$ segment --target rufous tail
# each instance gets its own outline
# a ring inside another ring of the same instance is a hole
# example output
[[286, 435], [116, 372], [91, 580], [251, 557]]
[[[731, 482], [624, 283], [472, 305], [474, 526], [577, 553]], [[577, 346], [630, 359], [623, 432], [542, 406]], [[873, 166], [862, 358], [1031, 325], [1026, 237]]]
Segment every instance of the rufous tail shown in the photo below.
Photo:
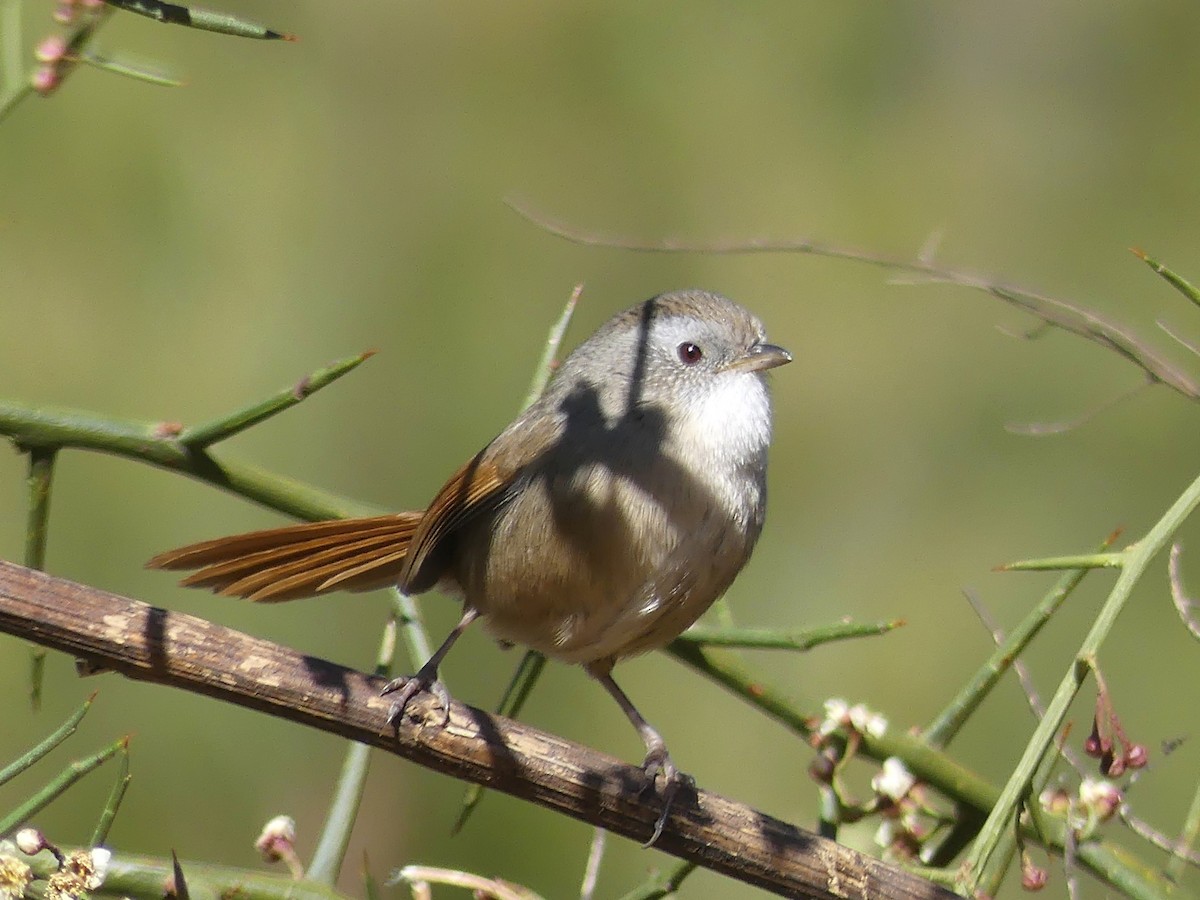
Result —
[[363, 591], [396, 584], [403, 567], [410, 541], [423, 514], [419, 512], [407, 512], [367, 518], [322, 521], [230, 536], [194, 544], [157, 555], [146, 564], [148, 568], [175, 570], [197, 569], [180, 582], [184, 586], [207, 587], [220, 594], [264, 602], [276, 602], [313, 596], [336, 590]]

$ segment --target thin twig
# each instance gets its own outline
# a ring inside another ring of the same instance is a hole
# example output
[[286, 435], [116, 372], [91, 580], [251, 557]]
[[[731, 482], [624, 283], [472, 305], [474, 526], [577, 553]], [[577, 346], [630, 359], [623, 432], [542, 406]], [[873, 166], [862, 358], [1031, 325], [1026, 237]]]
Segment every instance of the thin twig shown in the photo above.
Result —
[[584, 288], [583, 284], [579, 283], [573, 289], [559, 317], [551, 327], [543, 354], [535, 370], [528, 392], [521, 409], [528, 407], [541, 395], [558, 365], [558, 354], [564, 337]]
[[580, 900], [593, 900], [595, 890], [606, 845], [607, 831], [597, 826], [593, 831], [593, 836], [589, 847], [589, 851], [580, 892]]
[[[1002, 646], [1007, 638], [1006, 632], [1000, 627], [975, 591], [964, 589], [962, 593], [983, 626], [989, 633], [997, 647]], [[1031, 675], [1021, 658], [1018, 656], [1012, 660], [1011, 666], [1026, 697], [1029, 706], [1035, 717], [1039, 719], [1044, 715], [1044, 707]]]
[[[1127, 804], [1122, 804], [1118, 811], [1119, 817], [1133, 832], [1159, 849], [1170, 855], [1173, 859], [1178, 860], [1177, 866], [1185, 864], [1200, 868], [1200, 852], [1190, 848], [1190, 842], [1195, 839], [1196, 834], [1187, 835], [1186, 831], [1179, 839], [1173, 840], [1134, 814]], [[1200, 787], [1193, 796], [1193, 810], [1196, 806], [1200, 794]], [[1173, 880], [1178, 881], [1181, 870], [1172, 875]]]
[[[1045, 707], [1028, 668], [1019, 655], [1012, 659], [1012, 667], [1035, 719], [1040, 720], [1045, 714]], [[984, 627], [988, 629], [997, 647], [1004, 646], [1007, 640], [1007, 634], [997, 624], [978, 596], [972, 591], [964, 591], [964, 595]], [[1072, 767], [1082, 775], [1085, 767], [1082, 759], [1071, 746], [1059, 746], [1060, 752]]]
[[532, 891], [522, 886], [513, 885], [498, 879], [488, 878], [467, 872], [438, 867], [414, 865], [408, 865], [399, 870], [390, 882], [394, 884], [402, 882], [415, 885], [433, 883], [465, 888], [472, 891], [474, 896], [483, 900], [541, 900]]
[[1076, 429], [1089, 422], [1122, 403], [1131, 399], [1156, 383], [1153, 379], [1147, 377], [1139, 383], [1098, 402], [1088, 409], [1071, 419], [1052, 422], [1005, 423], [1004, 427], [1009, 433], [1033, 437], [1041, 437], [1059, 435]]
[[984, 292], [1055, 327], [1083, 338], [1115, 353], [1141, 369], [1155, 382], [1161, 382], [1191, 400], [1200, 402], [1200, 386], [1190, 374], [1165, 358], [1134, 333], [1077, 304], [1043, 295], [1017, 286], [997, 282], [965, 272], [937, 267], [924, 260], [911, 261], [803, 238], [785, 239], [722, 239], [707, 241], [684, 239], [639, 239], [591, 231], [557, 220], [515, 198], [509, 198], [507, 203], [518, 214], [552, 234], [578, 244], [619, 248], [638, 252], [727, 254], [742, 253], [782, 253], [807, 254], [852, 261], [914, 276], [922, 283], [943, 283]]
[[1171, 548], [1168, 565], [1169, 581], [1172, 599], [1183, 623], [1189, 632], [1196, 638], [1200, 640], [1200, 620], [1191, 612], [1197, 605], [1196, 601], [1188, 596], [1184, 587], [1182, 579], [1181, 564], [1182, 544], [1176, 541]]
[[1162, 319], [1157, 319], [1156, 324], [1162, 331], [1191, 353], [1196, 356], [1200, 357], [1200, 345], [1178, 333], [1173, 327], [1169, 325]]

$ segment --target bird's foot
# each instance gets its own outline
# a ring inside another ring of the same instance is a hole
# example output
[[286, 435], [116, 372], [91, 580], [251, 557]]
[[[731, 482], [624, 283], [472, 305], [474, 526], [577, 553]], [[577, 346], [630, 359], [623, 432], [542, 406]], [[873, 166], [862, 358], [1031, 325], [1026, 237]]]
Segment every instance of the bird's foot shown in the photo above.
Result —
[[380, 692], [381, 696], [396, 694], [389, 709], [387, 724], [393, 728], [398, 728], [408, 704], [416, 695], [424, 691], [432, 695], [442, 708], [443, 716], [440, 724], [444, 726], [448, 723], [451, 700], [445, 685], [437, 677], [437, 666], [430, 668], [422, 667], [415, 675], [399, 677], [389, 682]]
[[650, 748], [641, 767], [646, 779], [643, 793], [658, 793], [657, 786], [658, 777], [662, 775], [663, 785], [661, 793], [662, 807], [650, 837], [643, 847], [648, 848], [654, 845], [661, 835], [671, 811], [672, 805], [681, 790], [695, 793], [695, 779], [689, 775], [678, 770], [671, 759], [664, 743], [659, 743]]

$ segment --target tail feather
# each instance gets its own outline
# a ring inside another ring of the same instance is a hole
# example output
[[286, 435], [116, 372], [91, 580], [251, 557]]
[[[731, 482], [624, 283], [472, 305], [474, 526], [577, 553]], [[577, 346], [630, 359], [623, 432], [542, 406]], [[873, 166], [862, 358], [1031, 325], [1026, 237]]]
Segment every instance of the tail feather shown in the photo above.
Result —
[[420, 518], [421, 513], [399, 513], [366, 518], [325, 520], [239, 534], [196, 543], [158, 554], [146, 563], [147, 568], [175, 570], [180, 569], [192, 569], [260, 551], [275, 549], [322, 537], [334, 537], [351, 533], [358, 537], [376, 528], [387, 530], [398, 528], [411, 521], [413, 528]]
[[290, 547], [286, 553], [268, 552], [253, 555], [259, 559], [240, 558], [227, 563], [207, 566], [181, 581], [181, 585], [209, 587], [223, 594], [260, 600], [276, 594], [276, 590], [297, 589], [303, 584], [312, 582], [312, 593], [319, 593], [323, 581], [349, 568], [356, 568], [364, 562], [395, 549], [395, 539], [386, 535], [331, 545], [328, 539], [323, 539], [318, 547], [311, 547], [298, 554]]
[[181, 582], [186, 586], [208, 587], [219, 593], [267, 602], [297, 599], [338, 589], [361, 591], [396, 583], [407, 555], [408, 546], [422, 515], [414, 512], [359, 519], [336, 520], [302, 524], [210, 540], [160, 554], [146, 563], [149, 568], [173, 569], [198, 569]]

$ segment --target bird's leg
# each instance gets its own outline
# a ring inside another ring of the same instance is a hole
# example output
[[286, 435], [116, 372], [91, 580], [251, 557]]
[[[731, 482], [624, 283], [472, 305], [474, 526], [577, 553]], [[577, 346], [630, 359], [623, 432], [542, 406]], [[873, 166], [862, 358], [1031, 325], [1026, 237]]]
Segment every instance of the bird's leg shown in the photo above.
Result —
[[644, 846], [652, 846], [660, 836], [670, 813], [672, 803], [681, 787], [694, 788], [694, 779], [677, 769], [669, 754], [664, 740], [660, 733], [647, 722], [611, 676], [611, 663], [604, 667], [594, 664], [587, 667], [588, 672], [603, 686], [619, 705], [642, 739], [647, 751], [642, 767], [647, 779], [647, 788], [653, 790], [658, 772], [662, 773], [664, 780], [662, 799], [663, 805], [651, 836]]
[[450, 697], [445, 685], [438, 679], [438, 669], [444, 657], [462, 633], [478, 616], [478, 610], [466, 606], [462, 618], [431, 657], [413, 676], [402, 676], [391, 681], [381, 690], [381, 696], [399, 692], [389, 710], [387, 721], [389, 726], [397, 727], [403, 715], [407, 703], [420, 691], [427, 690], [439, 701], [444, 711], [443, 726], [449, 721]]

